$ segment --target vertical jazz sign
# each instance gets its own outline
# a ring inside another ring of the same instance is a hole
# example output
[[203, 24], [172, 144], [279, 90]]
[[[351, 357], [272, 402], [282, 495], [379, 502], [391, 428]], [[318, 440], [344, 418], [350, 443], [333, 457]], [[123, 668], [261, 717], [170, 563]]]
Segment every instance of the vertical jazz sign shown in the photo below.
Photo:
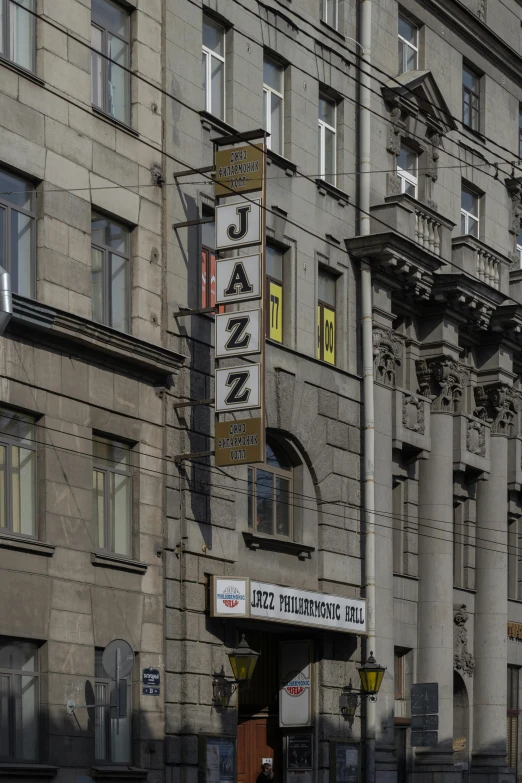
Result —
[[216, 249], [221, 256], [216, 263], [216, 304], [226, 311], [216, 315], [215, 346], [216, 367], [215, 376], [215, 465], [226, 466], [264, 461], [265, 447], [264, 395], [265, 391], [264, 357], [265, 353], [264, 319], [265, 296], [265, 218], [266, 156], [264, 144], [243, 143], [219, 148], [216, 153], [215, 163], [216, 199]]

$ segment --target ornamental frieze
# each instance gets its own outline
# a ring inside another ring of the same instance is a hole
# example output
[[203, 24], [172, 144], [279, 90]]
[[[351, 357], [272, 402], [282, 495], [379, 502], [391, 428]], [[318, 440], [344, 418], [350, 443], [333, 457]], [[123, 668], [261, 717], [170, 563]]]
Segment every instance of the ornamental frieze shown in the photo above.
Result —
[[481, 422], [474, 420], [468, 420], [467, 424], [466, 439], [466, 450], [473, 454], [484, 457], [486, 456], [486, 438], [485, 425]]
[[393, 330], [378, 326], [374, 327], [373, 336], [373, 348], [375, 380], [387, 386], [394, 386], [396, 377], [396, 369], [401, 363], [401, 339]]
[[510, 436], [511, 430], [518, 407], [518, 398], [515, 397], [513, 388], [504, 384], [492, 384], [485, 386], [476, 386], [474, 390], [477, 407], [475, 414], [478, 418], [491, 422], [491, 430], [492, 434]]
[[402, 402], [402, 422], [404, 428], [423, 435], [425, 434], [425, 426], [424, 401], [414, 395], [408, 394], [404, 394]]
[[467, 650], [467, 632], [466, 625], [469, 615], [466, 610], [466, 605], [461, 605], [459, 609], [454, 613], [454, 668], [471, 677], [474, 671], [475, 665], [475, 661], [473, 655]]

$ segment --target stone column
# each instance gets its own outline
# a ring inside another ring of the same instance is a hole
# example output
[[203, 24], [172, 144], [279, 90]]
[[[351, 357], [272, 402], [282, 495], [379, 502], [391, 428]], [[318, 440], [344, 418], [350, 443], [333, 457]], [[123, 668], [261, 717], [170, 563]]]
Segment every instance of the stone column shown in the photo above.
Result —
[[424, 780], [444, 779], [445, 783], [459, 779], [459, 773], [453, 771], [453, 558], [453, 414], [462, 394], [461, 372], [458, 363], [449, 355], [418, 361], [417, 370], [421, 393], [432, 398], [430, 429], [431, 451], [429, 459], [421, 461], [419, 468], [419, 571], [417, 683], [438, 683], [439, 705], [439, 741], [436, 747], [418, 749], [416, 753], [416, 769], [424, 774]]
[[507, 630], [508, 614], [507, 586], [508, 466], [508, 436], [514, 416], [513, 390], [505, 384], [476, 387], [475, 394], [478, 407], [477, 415], [492, 421], [491, 442], [491, 472], [488, 480], [479, 482], [477, 494], [475, 605], [474, 651], [475, 657], [473, 750], [471, 779], [475, 782], [492, 783], [500, 779], [508, 783], [512, 778], [506, 767]]

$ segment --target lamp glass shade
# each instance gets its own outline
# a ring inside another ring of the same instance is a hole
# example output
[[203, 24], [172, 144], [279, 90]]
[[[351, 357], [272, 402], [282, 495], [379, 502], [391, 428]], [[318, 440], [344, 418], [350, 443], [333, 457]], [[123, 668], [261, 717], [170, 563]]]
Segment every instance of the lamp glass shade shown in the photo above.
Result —
[[241, 641], [235, 649], [229, 654], [229, 658], [231, 666], [236, 682], [245, 684], [250, 682], [251, 680], [260, 654], [249, 647], [243, 634]]
[[379, 692], [386, 668], [378, 664], [373, 656], [373, 652], [372, 651], [366, 663], [358, 669], [363, 692], [367, 695], [374, 695]]

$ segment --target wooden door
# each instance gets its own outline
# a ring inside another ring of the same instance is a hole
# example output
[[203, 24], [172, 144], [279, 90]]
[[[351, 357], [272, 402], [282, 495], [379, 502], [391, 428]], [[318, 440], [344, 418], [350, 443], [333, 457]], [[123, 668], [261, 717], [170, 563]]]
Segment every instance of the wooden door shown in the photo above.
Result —
[[282, 783], [282, 738], [277, 718], [273, 717], [261, 716], [263, 717], [253, 717], [240, 721], [238, 725], [237, 754], [237, 783], [256, 783], [257, 777], [261, 771], [262, 758], [273, 758], [274, 783]]

